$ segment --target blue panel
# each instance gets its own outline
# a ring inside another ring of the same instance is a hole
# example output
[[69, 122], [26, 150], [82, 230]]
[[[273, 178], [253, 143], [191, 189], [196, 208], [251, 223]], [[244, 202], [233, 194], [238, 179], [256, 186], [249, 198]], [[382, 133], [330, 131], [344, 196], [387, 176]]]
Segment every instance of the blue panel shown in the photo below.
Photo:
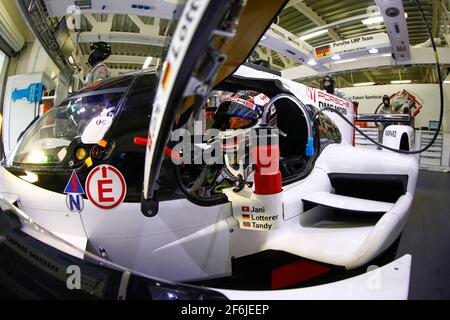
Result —
[[11, 99], [12, 99], [14, 103], [15, 101], [20, 99], [24, 99], [28, 101], [28, 103], [38, 103], [41, 101], [42, 95], [43, 84], [41, 83], [32, 83], [25, 89], [19, 89], [15, 88], [12, 94]]

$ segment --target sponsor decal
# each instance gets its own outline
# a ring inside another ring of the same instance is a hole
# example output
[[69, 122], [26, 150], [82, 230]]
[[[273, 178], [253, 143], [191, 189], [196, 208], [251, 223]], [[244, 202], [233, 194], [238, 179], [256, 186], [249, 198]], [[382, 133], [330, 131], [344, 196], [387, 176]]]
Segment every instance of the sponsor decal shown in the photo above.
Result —
[[316, 102], [316, 89], [308, 86], [306, 86], [306, 93], [308, 98], [311, 99], [315, 104]]
[[102, 126], [106, 125], [107, 121], [108, 120], [104, 119], [98, 118], [95, 122], [96, 125], [98, 126]]
[[89, 199], [94, 205], [102, 209], [112, 209], [120, 205], [124, 200], [126, 193], [126, 183], [124, 177], [118, 169], [110, 165], [99, 165], [92, 170], [89, 174], [86, 181], [86, 192]]
[[75, 170], [73, 170], [68, 182], [63, 192], [63, 193], [67, 194], [66, 199], [66, 205], [68, 209], [72, 212], [81, 212], [84, 208], [84, 201], [82, 196], [85, 192], [80, 182]]
[[329, 107], [334, 109], [338, 111], [343, 115], [347, 115], [347, 108], [349, 108], [349, 102], [345, 100], [333, 95], [331, 95], [321, 91], [318, 91], [318, 99], [323, 101], [319, 101], [319, 109], [326, 108], [324, 107]]
[[397, 135], [397, 131], [391, 130], [386, 130], [384, 134], [387, 137], [394, 137], [394, 139]]

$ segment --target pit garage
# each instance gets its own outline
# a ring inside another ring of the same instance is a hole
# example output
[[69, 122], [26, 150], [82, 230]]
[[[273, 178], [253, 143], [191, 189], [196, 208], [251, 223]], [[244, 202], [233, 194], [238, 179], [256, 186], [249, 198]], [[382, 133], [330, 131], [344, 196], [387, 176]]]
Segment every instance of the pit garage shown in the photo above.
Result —
[[0, 117], [1, 121], [0, 214], [0, 299], [15, 300], [25, 299], [274, 300], [339, 300], [343, 299], [386, 300], [450, 299], [450, 209], [450, 47], [450, 2], [446, 0], [351, 0], [337, 1], [143, 0], [131, 2], [115, 0], [0, 0]]

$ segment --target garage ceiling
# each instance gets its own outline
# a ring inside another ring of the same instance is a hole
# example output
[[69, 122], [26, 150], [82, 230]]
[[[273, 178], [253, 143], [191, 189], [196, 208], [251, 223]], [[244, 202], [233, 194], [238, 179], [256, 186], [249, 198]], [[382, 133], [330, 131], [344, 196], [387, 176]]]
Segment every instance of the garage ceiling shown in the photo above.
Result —
[[[113, 32], [116, 40], [110, 40], [113, 58], [105, 62], [118, 73], [142, 68], [143, 61], [148, 57], [153, 57], [154, 62], [164, 57], [165, 49], [169, 43], [177, 21], [147, 16], [136, 16], [124, 14], [90, 14], [81, 16], [80, 27], [74, 38], [74, 31], [66, 36], [79, 44], [73, 46], [78, 58], [77, 66], [86, 66], [86, 58], [89, 53], [90, 37], [96, 36], [99, 30], [109, 29], [106, 33]], [[329, 30], [321, 35], [304, 41], [314, 47], [325, 45], [332, 42], [386, 31], [383, 22], [369, 26], [362, 23], [362, 19], [371, 14], [371, 10], [377, 8], [374, 0], [342, 0], [338, 1], [322, 0], [291, 0], [279, 15], [274, 23], [297, 37], [322, 29]], [[371, 81], [380, 84], [388, 83], [392, 80], [407, 79], [419, 83], [431, 83], [437, 81], [432, 65], [415, 66], [392, 67], [381, 69], [371, 69], [335, 74], [338, 84], [342, 86], [349, 86], [354, 83]], [[449, 0], [421, 0], [422, 6], [431, 25], [434, 36], [440, 39], [442, 46], [448, 46], [445, 41], [444, 33], [448, 33]], [[428, 34], [414, 0], [403, 0], [403, 4], [407, 17], [409, 39], [411, 46], [426, 46]], [[254, 56], [257, 59], [266, 59], [271, 67], [279, 70], [298, 66], [299, 63], [271, 50], [259, 46]], [[155, 40], [150, 40], [146, 43], [139, 43], [139, 37], [147, 35], [150, 30]], [[318, 87], [318, 76], [302, 80], [302, 82]], [[50, 0], [23, 0], [28, 2], [39, 1], [44, 5], [52, 5]], [[170, 0], [166, 2], [184, 4], [185, 1]], [[61, 20], [65, 17], [49, 18], [49, 20]], [[444, 75], [448, 73], [445, 68]], [[166, 1], [154, 1], [160, 3]]]

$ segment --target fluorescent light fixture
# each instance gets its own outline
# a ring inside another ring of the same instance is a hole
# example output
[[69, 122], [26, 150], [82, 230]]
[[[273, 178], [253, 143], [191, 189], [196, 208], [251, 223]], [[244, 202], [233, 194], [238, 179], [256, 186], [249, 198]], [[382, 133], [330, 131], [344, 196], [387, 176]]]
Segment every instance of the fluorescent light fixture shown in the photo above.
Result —
[[444, 80], [443, 83], [446, 84], [450, 84], [450, 80]]
[[353, 86], [355, 87], [366, 86], [370, 86], [375, 84], [375, 82], [365, 82], [361, 83], [354, 83]]
[[369, 54], [378, 54], [379, 52], [380, 51], [376, 48], [372, 48], [368, 50]]
[[331, 59], [336, 61], [337, 60], [341, 60], [342, 58], [340, 55], [336, 54], [332, 56]]
[[412, 82], [412, 80], [393, 80], [395, 81], [390, 81], [391, 84], [408, 84]]
[[299, 38], [301, 40], [305, 41], [312, 38], [316, 37], [328, 32], [328, 29], [325, 29], [321, 30], [304, 35]]
[[391, 57], [392, 55], [392, 53], [387, 53], [382, 55], [384, 57]]
[[358, 59], [346, 59], [348, 60], [344, 60], [336, 61], [335, 64], [347, 63], [348, 62], [356, 61]]
[[68, 61], [69, 59], [70, 64], [74, 64], [74, 60], [73, 56], [69, 56]]
[[145, 60], [142, 68], [144, 69], [148, 68], [150, 64], [152, 61], [153, 57], [147, 57], [146, 60]]
[[307, 63], [309, 65], [313, 66], [317, 65], [317, 63], [314, 59], [310, 59]]
[[363, 19], [361, 22], [366, 25], [376, 24], [378, 23], [382, 23], [383, 21], [383, 17], [381, 16], [373, 16], [375, 17], [366, 18], [368, 19]]
[[[383, 17], [381, 16], [375, 16], [373, 17], [367, 18], [362, 20], [361, 22], [366, 25], [376, 24], [378, 23], [382, 23], [383, 21]], [[406, 20], [408, 18], [408, 14], [405, 11], [404, 15]]]

